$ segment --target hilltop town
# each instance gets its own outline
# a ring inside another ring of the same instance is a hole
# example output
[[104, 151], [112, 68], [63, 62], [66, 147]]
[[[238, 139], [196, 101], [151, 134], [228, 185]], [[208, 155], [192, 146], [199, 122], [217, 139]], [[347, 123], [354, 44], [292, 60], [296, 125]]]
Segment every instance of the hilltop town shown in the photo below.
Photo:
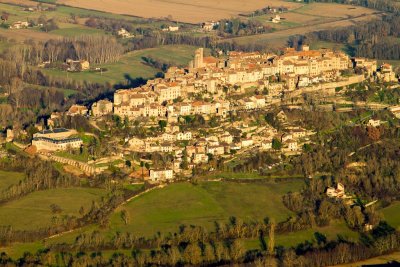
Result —
[[269, 266], [273, 267], [366, 265], [400, 261], [400, 165], [398, 161], [400, 151], [400, 1], [395, 1], [257, 0], [184, 1], [168, 0], [0, 0], [0, 266]]
[[[193, 60], [185, 68], [173, 67], [169, 68], [163, 78], [148, 80], [146, 84], [137, 88], [117, 90], [113, 96], [113, 101], [103, 99], [88, 106], [74, 105], [65, 113], [53, 113], [41, 131], [33, 135], [32, 144], [25, 149], [28, 153], [38, 154], [43, 158], [69, 164], [89, 175], [100, 173], [108, 169], [112, 162], [120, 162], [120, 166], [124, 166], [124, 162], [133, 160], [141, 168], [131, 169], [130, 177], [134, 180], [146, 180], [153, 183], [166, 182], [178, 178], [192, 177], [202, 169], [213, 172], [215, 164], [209, 162], [234, 162], [250, 155], [256, 151], [267, 151], [275, 155], [277, 161], [268, 166], [269, 170], [283, 163], [280, 155], [293, 156], [301, 154], [305, 146], [311, 143], [316, 130], [302, 125], [295, 121], [289, 121], [283, 109], [278, 108], [283, 105], [289, 108], [301, 108], [301, 103], [295, 103], [303, 93], [316, 94], [319, 99], [328, 97], [339, 103], [344, 100], [339, 89], [366, 82], [398, 83], [398, 79], [389, 63], [378, 66], [376, 61], [362, 58], [351, 58], [342, 52], [327, 49], [313, 50], [304, 44], [299, 51], [289, 47], [279, 55], [272, 54], [233, 52], [217, 57], [205, 56], [202, 47], [196, 50]], [[123, 128], [139, 127], [144, 131], [152, 129], [150, 134], [133, 134], [128, 131], [108, 139], [115, 144], [111, 154], [104, 154], [99, 158], [92, 155], [81, 162], [68, 154], [82, 154], [83, 142], [76, 129], [67, 129], [57, 128], [64, 116], [88, 118], [91, 124], [95, 126], [113, 127], [112, 122], [118, 119]], [[260, 123], [250, 119], [235, 119], [245, 117], [249, 114], [262, 114], [275, 109], [279, 111], [274, 119], [265, 117], [265, 121]], [[13, 141], [14, 131], [8, 130], [8, 141]], [[369, 124], [379, 127], [380, 121], [369, 120]], [[165, 160], [153, 160], [155, 154], [164, 156]], [[147, 170], [143, 172], [144, 162]], [[59, 151], [70, 151], [63, 154]]]

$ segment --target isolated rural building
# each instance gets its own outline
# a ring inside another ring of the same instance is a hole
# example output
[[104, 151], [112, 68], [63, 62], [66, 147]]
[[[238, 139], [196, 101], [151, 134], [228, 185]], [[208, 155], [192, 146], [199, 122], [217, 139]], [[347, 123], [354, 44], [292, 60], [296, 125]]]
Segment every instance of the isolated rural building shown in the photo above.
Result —
[[19, 29], [28, 28], [29, 26], [29, 22], [25, 21], [16, 21], [18, 22], [14, 22], [10, 27], [12, 29]]
[[331, 187], [327, 188], [326, 193], [328, 197], [335, 198], [342, 198], [346, 197], [345, 193], [345, 189], [343, 184], [342, 183], [338, 183], [337, 186], [337, 188]]
[[173, 170], [171, 169], [150, 169], [149, 172], [149, 179], [153, 182], [157, 182], [171, 180], [174, 178]]
[[121, 28], [121, 29], [117, 31], [117, 35], [122, 38], [131, 38], [136, 37], [124, 28]]
[[85, 60], [77, 60], [67, 59], [66, 61], [67, 67], [67, 71], [74, 72], [78, 72], [91, 69], [90, 68], [90, 64], [89, 61]]

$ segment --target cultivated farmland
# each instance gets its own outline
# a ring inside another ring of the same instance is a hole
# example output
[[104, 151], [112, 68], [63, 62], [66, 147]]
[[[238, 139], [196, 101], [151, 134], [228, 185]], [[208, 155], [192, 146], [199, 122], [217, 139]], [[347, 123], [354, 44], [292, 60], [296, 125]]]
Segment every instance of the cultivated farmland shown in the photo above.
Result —
[[[281, 23], [277, 24], [272, 24], [269, 20], [272, 15], [266, 15], [255, 17], [255, 19], [269, 25], [277, 30], [270, 33], [268, 33], [250, 36], [238, 37], [230, 39], [240, 44], [256, 43], [259, 44], [267, 44], [271, 46], [284, 47], [289, 36], [306, 34], [311, 32], [349, 26], [379, 18], [381, 16], [381, 12], [377, 12], [371, 9], [347, 5], [326, 3], [311, 3], [281, 14], [280, 13]], [[325, 10], [322, 12], [319, 10]]]
[[255, 0], [216, 0], [218, 1], [210, 0], [151, 0], [98, 0], [94, 1], [78, 0], [59, 0], [57, 3], [78, 7], [109, 12], [119, 14], [124, 14], [148, 18], [165, 18], [171, 16], [173, 20], [190, 23], [198, 23], [210, 20], [218, 20], [224, 18], [229, 18], [243, 13], [247, 13], [268, 6], [283, 6], [290, 9], [301, 6], [303, 4], [291, 2], [286, 2], [278, 0], [265, 1]]

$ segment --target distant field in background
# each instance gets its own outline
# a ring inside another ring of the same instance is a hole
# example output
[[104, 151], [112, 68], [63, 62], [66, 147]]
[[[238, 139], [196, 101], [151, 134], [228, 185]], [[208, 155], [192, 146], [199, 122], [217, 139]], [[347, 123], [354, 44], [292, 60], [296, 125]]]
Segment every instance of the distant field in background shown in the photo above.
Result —
[[16, 5], [33, 6], [37, 6], [38, 3], [34, 1], [30, 0], [0, 0], [1, 3], [7, 3]]
[[275, 24], [270, 22], [270, 18], [275, 16], [271, 14], [255, 17], [259, 21], [276, 29], [274, 32], [259, 35], [238, 37], [229, 39], [240, 44], [247, 44], [251, 43], [262, 44], [266, 44], [276, 48], [284, 47], [289, 36], [308, 33], [316, 31], [349, 26], [378, 18], [380, 15], [374, 10], [362, 7], [330, 3], [310, 3], [312, 4], [307, 4], [278, 15], [282, 18], [281, 23]]
[[[149, 27], [160, 27], [159, 23], [147, 24], [140, 24], [141, 19], [135, 18], [131, 16], [126, 16], [115, 14], [92, 10], [83, 9], [65, 6], [57, 6], [55, 11], [33, 11], [35, 12], [25, 11], [20, 5], [36, 7], [38, 2], [27, 0], [0, 0], [0, 12], [6, 12], [10, 14], [8, 24], [18, 21], [35, 20], [42, 15], [46, 15], [47, 19], [55, 18], [60, 28], [60, 29], [46, 33], [35, 27], [26, 29], [10, 29], [0, 28], [0, 35], [12, 39], [19, 41], [23, 41], [27, 39], [33, 39], [39, 41], [45, 41], [49, 39], [53, 39], [72, 36], [91, 34], [105, 34], [105, 31], [86, 27], [84, 24], [87, 19], [79, 19], [77, 24], [71, 22], [70, 18], [72, 14], [83, 17], [88, 17], [90, 16], [117, 19], [122, 19], [130, 21], [138, 21], [138, 26]], [[46, 1], [49, 3], [53, 3], [56, 1]]]
[[[94, 189], [70, 188], [68, 189], [57, 189], [34, 192], [20, 199], [6, 203], [0, 207], [0, 225], [4, 226], [11, 225], [14, 230], [34, 230], [40, 228], [47, 227], [52, 225], [52, 217], [56, 216], [60, 218], [64, 215], [72, 215], [79, 216], [79, 210], [82, 205], [87, 212], [90, 208], [93, 200], [100, 200], [101, 196], [105, 195], [107, 191], [100, 189]], [[62, 208], [62, 212], [58, 214], [52, 214], [50, 206], [51, 204], [55, 204]]]
[[266, 2], [258, 0], [195, 0], [109, 0], [98, 0], [94, 1], [80, 0], [58, 0], [57, 3], [83, 8], [105, 11], [118, 14], [124, 14], [148, 18], [164, 18], [171, 16], [173, 20], [190, 23], [199, 23], [211, 20], [218, 20], [224, 18], [230, 18], [239, 14], [251, 12], [269, 6], [283, 6], [289, 8], [293, 8], [303, 5], [299, 3], [276, 0], [272, 0]]
[[100, 66], [107, 69], [104, 73], [87, 71], [76, 73], [67, 73], [64, 71], [53, 69], [42, 69], [43, 72], [54, 77], [59, 77], [65, 79], [69, 79], [77, 81], [88, 81], [100, 83], [104, 83], [108, 82], [113, 83], [117, 83], [125, 81], [127, 77], [133, 79], [140, 77], [145, 78], [152, 78], [156, 73], [162, 71], [144, 64], [142, 57], [151, 57], [162, 61], [163, 62], [169, 62], [174, 65], [187, 65], [189, 61], [193, 58], [194, 52], [197, 47], [182, 45], [172, 45], [170, 46], [162, 46], [155, 48], [139, 50], [124, 55], [118, 62], [102, 65]]

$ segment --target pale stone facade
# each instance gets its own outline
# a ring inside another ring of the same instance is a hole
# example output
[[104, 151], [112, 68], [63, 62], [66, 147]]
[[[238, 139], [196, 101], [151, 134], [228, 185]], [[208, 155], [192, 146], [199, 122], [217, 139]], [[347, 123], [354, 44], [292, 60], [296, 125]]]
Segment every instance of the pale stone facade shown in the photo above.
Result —
[[158, 170], [154, 169], [150, 169], [149, 172], [149, 179], [153, 182], [158, 182], [172, 180], [174, 177], [174, 173], [172, 169], [164, 169]]
[[92, 115], [96, 117], [105, 115], [110, 114], [113, 112], [113, 103], [107, 100], [100, 100], [92, 105]]

